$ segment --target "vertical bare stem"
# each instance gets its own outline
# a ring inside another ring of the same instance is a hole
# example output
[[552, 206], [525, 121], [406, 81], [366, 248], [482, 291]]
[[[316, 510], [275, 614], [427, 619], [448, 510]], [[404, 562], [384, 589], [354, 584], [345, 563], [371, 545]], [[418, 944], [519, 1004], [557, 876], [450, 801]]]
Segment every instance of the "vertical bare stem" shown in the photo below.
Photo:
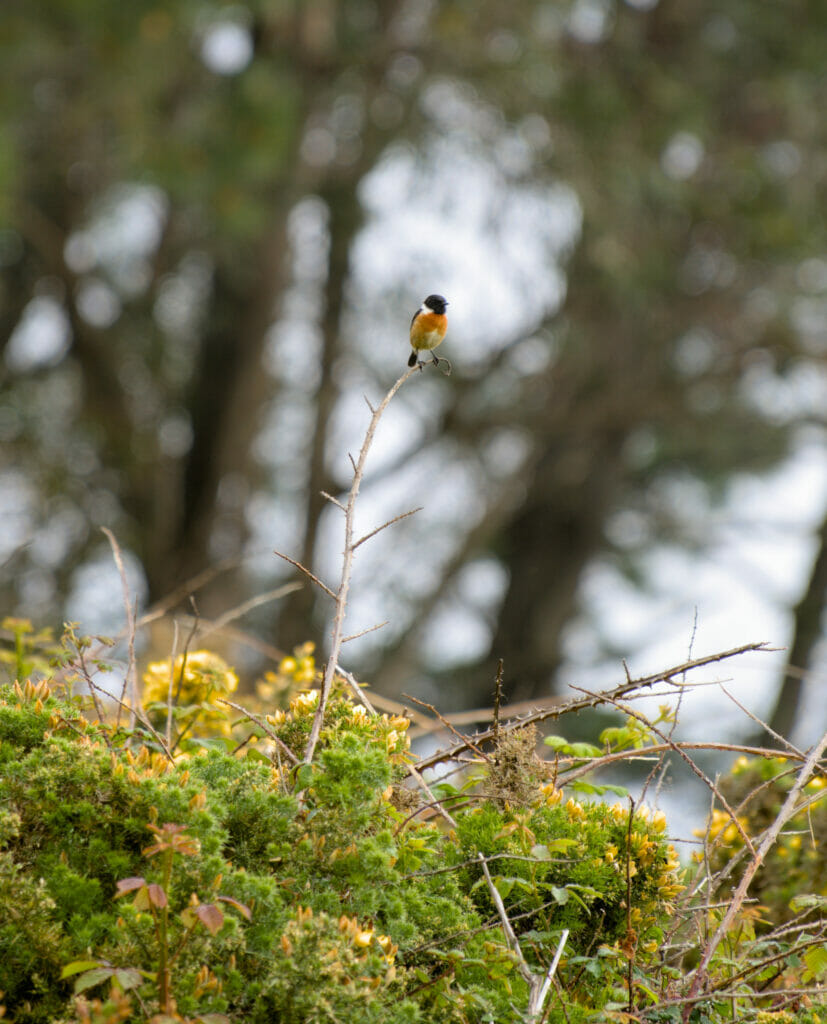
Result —
[[120, 701], [118, 707], [116, 727], [120, 725], [121, 710], [124, 705], [124, 698], [128, 695], [130, 708], [130, 728], [134, 728], [135, 722], [135, 710], [138, 698], [135, 665], [135, 650], [136, 616], [131, 602], [127, 577], [120, 547], [114, 533], [106, 527], [100, 527], [109, 542], [121, 581], [127, 626], [128, 660]]
[[403, 373], [373, 412], [357, 461], [353, 463], [354, 469], [353, 479], [345, 507], [345, 542], [340, 582], [336, 593], [330, 652], [323, 677], [319, 701], [304, 756], [304, 763], [311, 763], [321, 730], [326, 706], [339, 658], [344, 635], [344, 626], [355, 546], [354, 539], [354, 524], [355, 506], [363, 476], [366, 460], [380, 419], [391, 400], [401, 387], [419, 368], [415, 366]]

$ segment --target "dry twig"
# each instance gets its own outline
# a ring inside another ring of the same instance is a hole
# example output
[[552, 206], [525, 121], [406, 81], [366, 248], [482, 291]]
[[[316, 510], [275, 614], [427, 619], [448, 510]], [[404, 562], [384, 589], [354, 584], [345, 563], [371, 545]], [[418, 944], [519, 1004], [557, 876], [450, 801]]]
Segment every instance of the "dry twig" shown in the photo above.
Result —
[[733, 924], [736, 917], [740, 911], [753, 878], [787, 822], [802, 809], [797, 804], [800, 793], [809, 780], [827, 747], [827, 732], [811, 750], [780, 811], [770, 826], [766, 829], [756, 850], [745, 870], [729, 906], [713, 936], [707, 943], [695, 972], [688, 994], [690, 1001], [686, 1006], [683, 1013], [684, 1024], [690, 1019], [694, 1002], [705, 985], [711, 960], [718, 946]]
[[326, 591], [335, 600], [335, 605], [330, 650], [322, 681], [319, 701], [304, 754], [304, 763], [310, 763], [321, 731], [327, 702], [338, 663], [344, 636], [344, 624], [355, 549], [354, 530], [355, 507], [364, 473], [365, 463], [381, 417], [390, 402], [400, 388], [418, 369], [414, 367], [406, 370], [390, 389], [376, 409], [372, 408], [372, 415], [357, 460], [350, 459], [354, 469], [353, 478], [345, 506], [345, 539], [340, 580], [335, 593], [310, 574], [309, 570], [289, 558], [285, 559], [298, 566]]
[[482, 867], [491, 896], [498, 913], [508, 946], [517, 957], [517, 968], [529, 988], [529, 1000], [526, 1019], [530, 1022], [536, 1021], [541, 1013], [544, 1005], [569, 934], [569, 929], [563, 929], [554, 958], [544, 976], [533, 974], [524, 957], [501, 897], [490, 874], [485, 856], [479, 851], [478, 859]]

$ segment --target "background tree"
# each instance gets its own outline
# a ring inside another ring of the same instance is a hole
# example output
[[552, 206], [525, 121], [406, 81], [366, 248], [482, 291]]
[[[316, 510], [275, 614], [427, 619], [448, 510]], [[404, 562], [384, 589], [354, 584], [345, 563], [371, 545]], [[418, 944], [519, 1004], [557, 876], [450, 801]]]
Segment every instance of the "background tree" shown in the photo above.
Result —
[[[527, 4], [350, 0], [234, 5], [177, 1], [128, 5], [10, 5], [5, 22], [0, 148], [6, 227], [3, 233], [3, 500], [23, 525], [7, 532], [7, 606], [49, 615], [78, 584], [100, 545], [95, 524], [111, 525], [142, 569], [150, 602], [214, 564], [235, 565], [200, 598], [208, 615], [283, 572], [267, 551], [275, 544], [325, 572], [334, 524], [318, 493], [342, 487], [349, 471], [343, 449], [361, 431], [361, 393], [393, 379], [404, 360], [406, 317], [427, 291], [452, 289], [451, 380], [425, 376], [395, 402], [396, 436], [366, 482], [368, 511], [427, 503], [422, 515], [393, 535], [394, 572], [383, 547], [365, 555], [355, 617], [393, 621], [353, 654], [383, 691], [400, 692], [440, 672], [431, 652], [449, 645], [460, 613], [488, 636], [451, 676], [456, 703], [487, 701], [492, 656], [506, 658], [512, 698], [536, 696], [553, 687], [565, 629], [583, 609], [582, 584], [589, 567], [608, 560], [645, 585], [645, 554], [665, 539], [700, 550], [709, 542], [708, 509], [736, 472], [772, 467], [824, 420], [825, 270], [823, 74], [827, 16], [822, 4], [797, 0], [782, 11], [746, 0], [722, 10], [710, 2]], [[306, 588], [257, 620], [286, 647], [324, 631], [326, 611]], [[818, 637], [825, 592], [818, 572], [798, 608], [799, 636]], [[807, 669], [817, 647], [796, 645]]]

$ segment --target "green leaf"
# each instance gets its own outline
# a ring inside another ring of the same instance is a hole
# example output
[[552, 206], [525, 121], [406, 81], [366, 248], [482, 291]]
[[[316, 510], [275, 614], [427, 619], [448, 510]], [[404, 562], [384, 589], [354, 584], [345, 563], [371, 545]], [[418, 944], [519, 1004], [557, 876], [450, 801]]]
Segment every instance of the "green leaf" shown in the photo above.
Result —
[[266, 762], [266, 763], [271, 764], [272, 762], [270, 758], [260, 750], [255, 747], [248, 747], [245, 755], [247, 760]]
[[114, 971], [113, 978], [120, 986], [124, 992], [137, 987], [142, 983], [142, 975], [139, 970], [132, 968], [119, 968]]
[[591, 744], [580, 742], [571, 743], [562, 736], [551, 735], [545, 737], [543, 741], [544, 744], [559, 752], [575, 757], [599, 757], [603, 752], [601, 749]]
[[558, 904], [562, 906], [566, 904], [570, 898], [570, 894], [567, 888], [563, 888], [551, 885], [550, 890], [552, 897]]
[[569, 749], [572, 754], [577, 757], [599, 757], [604, 753], [601, 749], [591, 744], [582, 742], [577, 742], [570, 745]]
[[571, 838], [562, 837], [557, 839], [552, 840], [546, 844], [546, 846], [550, 853], [565, 853], [573, 846], [577, 846], [578, 840]]
[[790, 909], [796, 912], [807, 909], [820, 908], [818, 909], [827, 907], [827, 897], [816, 894], [807, 894], [803, 895], [798, 895], [792, 898], [789, 903]]
[[314, 769], [312, 765], [303, 763], [296, 768], [295, 777], [296, 790], [303, 790], [308, 788], [312, 785], [314, 776]]
[[603, 795], [608, 792], [610, 792], [622, 797], [628, 797], [629, 791], [624, 787], [611, 784], [594, 784], [586, 782], [582, 780], [576, 780], [569, 785], [571, 789], [591, 795]]
[[74, 987], [75, 994], [78, 994], [113, 977], [115, 973], [115, 969], [111, 967], [98, 967], [81, 975], [77, 980]]
[[508, 878], [500, 876], [494, 878], [494, 885], [501, 897], [506, 898], [512, 890], [517, 880], [513, 878]]
[[101, 966], [100, 961], [82, 960], [72, 962], [66, 965], [62, 970], [60, 975], [61, 979], [65, 979], [75, 974]]
[[[809, 973], [813, 979], [817, 979], [827, 973], [827, 944], [812, 947], [803, 953], [803, 958]], [[809, 980], [806, 975], [804, 980]]]
[[551, 860], [551, 852], [548, 846], [543, 844], [536, 844], [531, 849], [530, 854], [533, 859], [540, 861], [547, 861]]

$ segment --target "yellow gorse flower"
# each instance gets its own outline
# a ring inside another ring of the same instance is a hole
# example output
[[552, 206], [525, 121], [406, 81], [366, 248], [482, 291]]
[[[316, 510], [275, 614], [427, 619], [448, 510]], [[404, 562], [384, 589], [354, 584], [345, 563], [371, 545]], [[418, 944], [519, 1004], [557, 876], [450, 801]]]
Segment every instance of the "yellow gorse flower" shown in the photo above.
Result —
[[256, 686], [259, 697], [263, 700], [269, 702], [284, 696], [297, 689], [311, 686], [319, 680], [320, 676], [314, 656], [315, 644], [308, 642], [294, 648], [293, 654], [282, 658], [278, 665], [277, 670], [265, 672], [263, 678], [257, 681]]
[[549, 807], [555, 806], [561, 802], [563, 798], [563, 794], [561, 790], [557, 789], [553, 782], [540, 785], [539, 790], [541, 801]]
[[296, 717], [301, 717], [312, 714], [318, 705], [319, 697], [319, 690], [313, 690], [311, 691], [299, 694], [290, 701], [290, 709]]
[[180, 706], [205, 702], [236, 692], [239, 682], [236, 672], [218, 655], [205, 649], [177, 656], [173, 665], [170, 658], [149, 664], [143, 676], [144, 687], [143, 703], [167, 702], [171, 693], [172, 700]]
[[[716, 839], [719, 835], [724, 844], [731, 845], [737, 842], [741, 842], [739, 829], [728, 813], [715, 809], [712, 813], [708, 828], [709, 840]], [[702, 838], [707, 834], [706, 830], [694, 830], [694, 834]], [[742, 827], [746, 828], [746, 820], [742, 818], [737, 818]]]

